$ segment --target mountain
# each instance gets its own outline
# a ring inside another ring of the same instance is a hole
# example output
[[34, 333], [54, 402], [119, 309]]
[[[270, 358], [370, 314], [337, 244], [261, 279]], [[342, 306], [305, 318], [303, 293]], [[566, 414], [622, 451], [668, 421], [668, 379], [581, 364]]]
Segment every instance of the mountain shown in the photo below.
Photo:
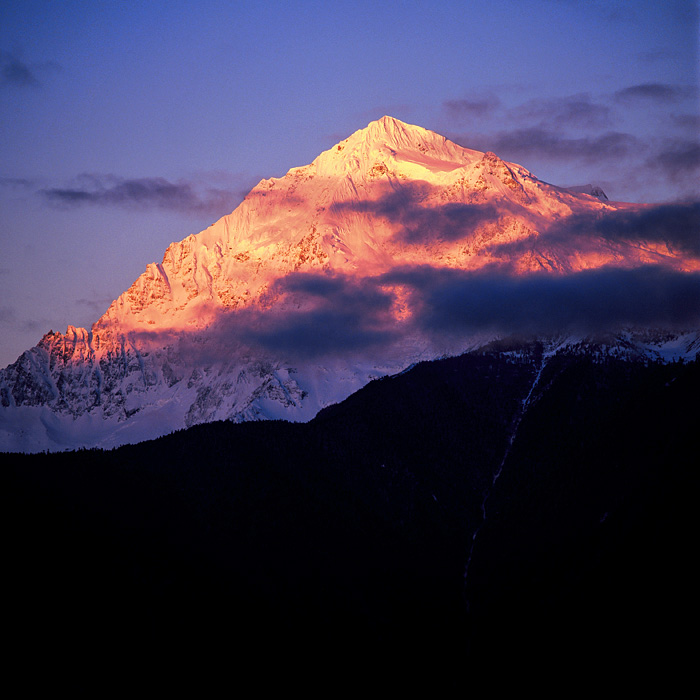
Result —
[[567, 187], [566, 189], [571, 192], [588, 194], [604, 201], [609, 201], [607, 196], [600, 186], [591, 184], [590, 183], [585, 185], [573, 186]]
[[[168, 246], [161, 263], [153, 263], [89, 330], [70, 326], [64, 334], [51, 331], [0, 373], [0, 448], [7, 451], [36, 451], [133, 443], [200, 423], [223, 419], [236, 422], [280, 418], [304, 421], [378, 377], [396, 373], [421, 360], [459, 354], [514, 331], [561, 331], [576, 343], [600, 308], [591, 311], [591, 288], [618, 331], [636, 326], [643, 332], [618, 334], [611, 345], [657, 356], [694, 356], [698, 327], [673, 317], [673, 333], [648, 335], [649, 321], [667, 320], [670, 305], [687, 293], [685, 275], [699, 270], [698, 258], [648, 220], [656, 213], [647, 206], [621, 203], [543, 183], [521, 166], [484, 153], [464, 148], [429, 130], [384, 116], [285, 176], [260, 181], [236, 210], [205, 230]], [[577, 280], [579, 288], [552, 289], [563, 280]], [[620, 304], [608, 303], [622, 287], [628, 291]], [[643, 312], [629, 313], [630, 300], [642, 302]], [[577, 303], [584, 309], [583, 326], [578, 328]], [[533, 301], [544, 294], [550, 300], [543, 306]], [[648, 291], [664, 285], [656, 300]], [[540, 315], [529, 323], [533, 308]]]
[[208, 423], [150, 441], [117, 449], [17, 456], [3, 464], [0, 513], [8, 536], [5, 551], [6, 633], [13, 642], [7, 656], [10, 669], [41, 667], [52, 684], [80, 663], [80, 679], [182, 684], [187, 677], [199, 687], [211, 678], [233, 684], [236, 674], [254, 674], [286, 689], [298, 673], [309, 683], [390, 683], [393, 689], [428, 679], [430, 689], [503, 683], [503, 674], [558, 684], [583, 677], [592, 682], [650, 683], [656, 672], [667, 688], [672, 671], [690, 664], [693, 647], [678, 630], [678, 620], [688, 619], [694, 599], [691, 552], [694, 539], [694, 480], [700, 362], [655, 362], [605, 355], [604, 344], [548, 349], [540, 342], [499, 341], [458, 357], [421, 363], [405, 373], [375, 381], [306, 423], [275, 421]]

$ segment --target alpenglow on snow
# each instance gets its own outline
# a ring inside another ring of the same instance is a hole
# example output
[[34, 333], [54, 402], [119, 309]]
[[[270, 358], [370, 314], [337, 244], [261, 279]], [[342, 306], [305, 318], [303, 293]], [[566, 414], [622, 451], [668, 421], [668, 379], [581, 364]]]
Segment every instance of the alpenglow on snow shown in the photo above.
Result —
[[[631, 290], [645, 290], [645, 280], [697, 280], [698, 260], [654, 234], [643, 240], [626, 234], [649, 207], [608, 201], [604, 195], [567, 190], [542, 182], [521, 165], [502, 161], [497, 155], [464, 148], [431, 131], [385, 116], [320, 154], [311, 164], [291, 169], [282, 177], [261, 180], [235, 210], [201, 232], [169, 245], [161, 262], [148, 264], [145, 271], [88, 330], [70, 326], [65, 333], [50, 332], [0, 373], [0, 450], [34, 452], [92, 446], [111, 447], [155, 437], [199, 423], [223, 419], [237, 421], [268, 419], [309, 420], [323, 407], [343, 399], [374, 378], [401, 371], [415, 362], [471, 350], [509, 331], [576, 331], [566, 311], [576, 305], [575, 281], [584, 280], [593, 289], [613, 285], [614, 274], [623, 274]], [[636, 337], [636, 350], [654, 356], [682, 357], [697, 352], [697, 328], [688, 333]], [[544, 307], [525, 324], [538, 290], [548, 285], [564, 299], [558, 306]], [[608, 320], [642, 323], [647, 316], [620, 313]]]

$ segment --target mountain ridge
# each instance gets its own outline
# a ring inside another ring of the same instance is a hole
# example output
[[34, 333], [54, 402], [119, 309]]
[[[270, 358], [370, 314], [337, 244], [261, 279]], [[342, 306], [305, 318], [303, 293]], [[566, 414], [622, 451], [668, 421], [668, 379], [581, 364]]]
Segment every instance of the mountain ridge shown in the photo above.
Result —
[[[36, 346], [0, 372], [0, 445], [36, 450], [99, 444], [113, 446], [201, 422], [225, 418], [237, 421], [267, 418], [310, 419], [318, 410], [349, 395], [374, 377], [395, 373], [418, 361], [469, 351], [509, 330], [491, 322], [488, 312], [470, 312], [475, 284], [492, 285], [494, 295], [477, 294], [484, 309], [510, 285], [510, 294], [533, 293], [545, 273], [550, 284], [580, 276], [589, 286], [600, 280], [590, 273], [618, 268], [628, 276], [622, 281], [645, 297], [644, 266], [664, 266], [656, 276], [663, 282], [671, 271], [694, 272], [700, 263], [654, 231], [641, 241], [600, 224], [618, 218], [631, 231], [645, 207], [607, 201], [543, 183], [522, 166], [460, 146], [434, 132], [385, 116], [320, 154], [311, 164], [291, 169], [282, 177], [261, 180], [236, 209], [203, 231], [168, 246], [160, 263], [153, 262], [88, 330], [69, 326], [65, 334], [47, 333]], [[604, 273], [604, 284], [614, 285], [615, 279]], [[621, 328], [640, 324], [632, 317]]]

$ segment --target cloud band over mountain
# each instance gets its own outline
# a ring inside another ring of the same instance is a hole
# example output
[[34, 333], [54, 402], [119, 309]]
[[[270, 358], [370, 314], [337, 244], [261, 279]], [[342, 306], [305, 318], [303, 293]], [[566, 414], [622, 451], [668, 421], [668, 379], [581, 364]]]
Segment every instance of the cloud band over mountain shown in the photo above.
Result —
[[427, 267], [390, 273], [389, 278], [409, 285], [413, 291], [417, 310], [416, 319], [420, 327], [428, 332], [447, 333], [490, 330], [500, 333], [603, 332], [629, 325], [672, 327], [696, 326], [700, 321], [700, 274], [674, 272], [659, 266], [646, 266], [634, 269], [602, 268], [563, 275], [540, 273], [522, 277], [515, 277], [497, 269], [476, 273]]
[[565, 246], [576, 245], [578, 249], [584, 251], [600, 239], [613, 243], [624, 243], [632, 245], [665, 244], [671, 252], [677, 252], [690, 257], [700, 257], [700, 202], [680, 202], [639, 208], [595, 213], [575, 214], [551, 226], [537, 237], [493, 246], [495, 252], [512, 254], [532, 248], [543, 248], [547, 246]]
[[[421, 265], [397, 268], [378, 276], [359, 279], [320, 273], [296, 273], [278, 281], [271, 291], [277, 303], [286, 296], [287, 304], [278, 303], [265, 310], [250, 307], [222, 314], [208, 331], [208, 345], [188, 344], [188, 353], [206, 353], [206, 362], [226, 360], [234, 346], [247, 346], [254, 351], [298, 361], [381, 350], [416, 335], [440, 345], [471, 334], [534, 335], [559, 333], [590, 334], [616, 332], [625, 327], [653, 327], [681, 330], [700, 326], [700, 273], [680, 273], [655, 264], [631, 269], [607, 267], [564, 275], [540, 273], [516, 277], [507, 267], [495, 266], [476, 272]], [[406, 311], [398, 320], [393, 314], [400, 305]], [[160, 334], [144, 332], [143, 339], [154, 338]]]

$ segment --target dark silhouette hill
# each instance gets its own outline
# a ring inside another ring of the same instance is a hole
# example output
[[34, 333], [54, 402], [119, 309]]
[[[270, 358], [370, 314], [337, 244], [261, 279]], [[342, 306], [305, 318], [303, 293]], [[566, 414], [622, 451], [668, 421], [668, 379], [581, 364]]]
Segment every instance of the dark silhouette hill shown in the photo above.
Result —
[[399, 376], [378, 380], [304, 425], [278, 422], [204, 424], [149, 442], [113, 450], [6, 456], [1, 474], [8, 632], [17, 662], [66, 664], [76, 657], [91, 667], [138, 664], [153, 665], [164, 658], [207, 661], [214, 668], [332, 665], [346, 669], [414, 660], [420, 668], [440, 667], [443, 678], [458, 669], [478, 675], [499, 664], [521, 667], [620, 668], [623, 658], [656, 663], [683, 653], [675, 624], [688, 611], [692, 503], [700, 382], [699, 362], [663, 364], [595, 356], [590, 349], [562, 352], [544, 361], [540, 344], [511, 345], [419, 365]]

